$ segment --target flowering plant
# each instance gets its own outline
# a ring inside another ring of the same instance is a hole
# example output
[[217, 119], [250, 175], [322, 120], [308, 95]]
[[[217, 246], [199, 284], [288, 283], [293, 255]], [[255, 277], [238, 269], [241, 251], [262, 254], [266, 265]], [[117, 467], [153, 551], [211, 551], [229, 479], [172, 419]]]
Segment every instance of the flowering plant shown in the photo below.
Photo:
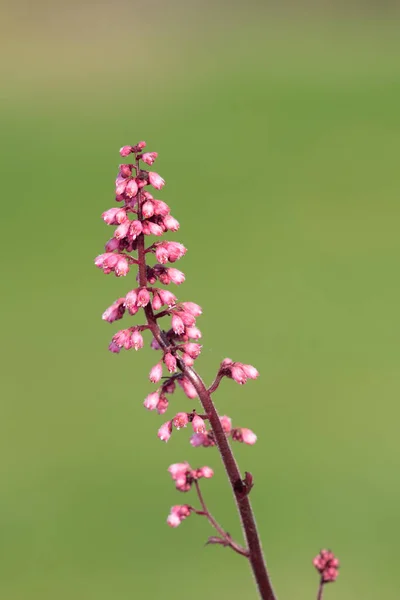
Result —
[[[148, 379], [159, 387], [144, 399], [145, 408], [163, 415], [169, 407], [168, 396], [173, 395], [177, 383], [189, 399], [199, 399], [203, 411], [178, 412], [158, 429], [158, 437], [166, 443], [174, 431], [191, 425], [193, 431], [190, 442], [193, 447], [217, 447], [226, 470], [241, 520], [246, 546], [238, 544], [214, 518], [207, 507], [200, 485], [200, 480], [211, 478], [214, 472], [207, 466], [193, 469], [187, 462], [172, 464], [168, 470], [179, 492], [186, 492], [194, 487], [200, 504], [200, 509], [186, 503], [173, 506], [167, 519], [168, 525], [174, 528], [193, 513], [205, 517], [217, 533], [209, 538], [208, 543], [229, 547], [249, 561], [261, 599], [275, 600], [249, 498], [254, 479], [248, 471], [242, 476], [235, 460], [229, 440], [252, 445], [258, 440], [254, 432], [244, 427], [233, 427], [229, 416], [219, 416], [212, 397], [224, 376], [241, 385], [258, 377], [258, 371], [251, 365], [225, 358], [220, 365], [213, 383], [208, 388], [195, 369], [194, 364], [201, 351], [201, 333], [195, 322], [203, 311], [195, 302], [179, 301], [174, 294], [160, 285], [182, 284], [186, 278], [181, 271], [170, 266], [185, 255], [186, 249], [181, 243], [172, 241], [158, 241], [145, 245], [150, 236], [161, 237], [168, 231], [176, 232], [180, 223], [170, 214], [170, 207], [164, 202], [155, 198], [146, 188], [150, 186], [158, 191], [166, 184], [160, 174], [141, 168], [141, 162], [152, 166], [157, 157], [157, 152], [144, 152], [146, 142], [140, 142], [134, 146], [123, 146], [119, 152], [122, 157], [134, 156], [133, 164], [120, 164], [116, 184], [116, 201], [120, 204], [104, 212], [102, 216], [105, 222], [116, 227], [112, 238], [106, 243], [105, 252], [96, 258], [95, 264], [107, 274], [114, 273], [117, 277], [126, 276], [133, 266], [137, 271], [137, 286], [115, 301], [103, 314], [103, 319], [111, 323], [129, 315], [144, 314], [144, 322], [119, 330], [113, 337], [109, 347], [111, 352], [118, 353], [123, 349], [141, 349], [144, 345], [143, 332], [149, 331], [151, 335], [151, 347], [160, 353], [160, 359], [151, 369]], [[314, 564], [321, 575], [317, 599], [321, 600], [324, 584], [336, 580], [339, 563], [331, 552], [324, 550], [314, 560]], [[160, 327], [161, 320], [169, 322], [165, 330]], [[156, 264], [147, 264], [150, 257], [155, 257]]]

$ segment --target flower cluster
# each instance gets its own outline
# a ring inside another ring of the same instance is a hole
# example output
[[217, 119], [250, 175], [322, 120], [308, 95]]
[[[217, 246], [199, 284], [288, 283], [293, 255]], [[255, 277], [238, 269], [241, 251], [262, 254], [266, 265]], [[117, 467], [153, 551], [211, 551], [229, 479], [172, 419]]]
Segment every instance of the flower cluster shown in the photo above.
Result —
[[331, 551], [323, 549], [314, 559], [313, 564], [318, 571], [321, 575], [321, 581], [324, 583], [333, 582], [337, 579], [339, 572], [339, 561], [334, 555]]
[[175, 482], [177, 490], [184, 492], [189, 491], [194, 481], [197, 481], [202, 478], [211, 478], [214, 474], [213, 470], [208, 466], [204, 466], [198, 469], [192, 469], [186, 461], [182, 463], [176, 463], [171, 465], [168, 469], [168, 471]]

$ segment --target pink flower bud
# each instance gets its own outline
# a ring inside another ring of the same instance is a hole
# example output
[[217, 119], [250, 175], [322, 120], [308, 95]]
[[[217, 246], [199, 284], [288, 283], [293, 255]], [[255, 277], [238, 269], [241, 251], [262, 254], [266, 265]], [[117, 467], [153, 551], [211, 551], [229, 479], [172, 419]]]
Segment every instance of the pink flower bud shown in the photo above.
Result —
[[123, 178], [126, 178], [131, 177], [133, 165], [131, 164], [120, 164], [119, 167], [119, 176]]
[[212, 432], [208, 431], [210, 432], [202, 433], [197, 433], [193, 434], [190, 440], [190, 444], [194, 447], [201, 447], [199, 446], [208, 447], [215, 446], [215, 442], [212, 435]]
[[159, 310], [162, 306], [162, 302], [160, 297], [158, 293], [157, 292], [153, 292], [152, 307], [154, 311], [155, 311]]
[[165, 381], [163, 385], [163, 391], [168, 394], [172, 394], [175, 392], [176, 386], [174, 378], [170, 378]]
[[151, 221], [147, 220], [146, 220], [142, 222], [142, 226], [144, 235], [149, 235], [162, 236], [164, 232], [161, 226]]
[[188, 312], [182, 311], [179, 313], [182, 320], [186, 327], [190, 327], [195, 325], [196, 320], [194, 316]]
[[198, 415], [195, 415], [192, 422], [192, 425], [194, 433], [204, 433], [206, 432], [206, 428], [204, 420]]
[[109, 253], [110, 253], [119, 248], [119, 242], [116, 238], [112, 238], [106, 243], [105, 248], [106, 252]]
[[158, 433], [158, 437], [159, 437], [161, 441], [165, 441], [166, 442], [170, 439], [172, 432], [172, 421], [168, 421], [165, 423], [159, 428]]
[[170, 207], [164, 202], [160, 200], [154, 199], [152, 197], [154, 208], [154, 214], [160, 216], [164, 217], [170, 213]]
[[138, 292], [137, 297], [137, 305], [140, 307], [145, 307], [150, 301], [150, 295], [149, 291], [145, 288], [141, 288]]
[[110, 225], [112, 224], [116, 224], [115, 217], [115, 216], [118, 212], [120, 209], [117, 207], [113, 208], [111, 208], [108, 210], [102, 213], [102, 217], [105, 223], [106, 223]]
[[136, 196], [138, 192], [138, 185], [135, 179], [131, 177], [128, 181], [125, 188], [125, 193], [128, 198], [132, 198]]
[[201, 331], [196, 327], [187, 327], [185, 331], [185, 332], [188, 337], [188, 338], [195, 339], [201, 339], [202, 335], [201, 336]]
[[198, 304], [191, 302], [183, 302], [179, 304], [184, 308], [184, 310], [192, 315], [192, 316], [197, 317], [201, 315], [202, 313], [202, 309]]
[[126, 212], [123, 208], [119, 208], [117, 211], [117, 213], [115, 215], [115, 222], [119, 224], [120, 224], [126, 221], [128, 217]]
[[121, 256], [115, 268], [115, 272], [116, 276], [120, 277], [121, 276], [126, 276], [126, 275], [129, 271], [129, 265], [127, 259]]
[[231, 378], [235, 381], [241, 385], [245, 384], [247, 380], [247, 377], [243, 370], [241, 366], [240, 366], [236, 363], [234, 363], [234, 365], [230, 367], [230, 370]]
[[128, 233], [130, 226], [130, 221], [131, 220], [127, 219], [121, 223], [116, 229], [114, 233], [115, 238], [119, 240], [125, 238]]
[[177, 368], [177, 362], [175, 356], [173, 356], [170, 352], [166, 352], [164, 356], [164, 363], [166, 366], [169, 372], [172, 373], [176, 372]]
[[120, 348], [116, 343], [112, 341], [109, 345], [108, 349], [113, 353], [118, 353], [120, 352]]
[[102, 319], [111, 323], [122, 318], [125, 312], [125, 305], [124, 307], [125, 298], [120, 298], [115, 302], [102, 314]]
[[149, 152], [143, 154], [142, 157], [143, 162], [151, 166], [157, 158], [158, 154], [157, 152]]
[[141, 152], [146, 146], [146, 142], [144, 141], [140, 141], [133, 147], [133, 151], [136, 153]]
[[234, 441], [242, 442], [249, 445], [253, 445], [257, 442], [257, 437], [250, 429], [244, 428], [236, 428], [232, 429], [231, 436]]
[[147, 219], [151, 218], [154, 214], [154, 206], [153, 202], [150, 200], [145, 202], [142, 206], [142, 212], [143, 218]]
[[143, 229], [142, 224], [139, 220], [134, 220], [130, 222], [130, 227], [128, 237], [132, 240], [134, 240], [142, 233]]
[[159, 392], [153, 392], [146, 397], [143, 404], [146, 409], [151, 410], [155, 410], [159, 401], [160, 397], [158, 393]]
[[173, 424], [175, 428], [179, 430], [181, 428], [186, 427], [189, 421], [189, 419], [188, 414], [184, 412], [181, 412], [176, 414], [173, 420]]
[[243, 364], [241, 362], [241, 367], [248, 379], [256, 379], [259, 375], [259, 373], [256, 368], [251, 365]]
[[154, 366], [152, 368], [149, 375], [149, 378], [152, 383], [156, 383], [159, 382], [162, 376], [162, 366], [161, 361]]
[[163, 218], [163, 223], [166, 230], [173, 231], [178, 231], [178, 230], [180, 226], [179, 222], [171, 215], [169, 214]]
[[187, 505], [178, 505], [172, 507], [169, 515], [167, 519], [167, 522], [169, 526], [174, 528], [180, 525], [180, 523], [184, 520], [189, 516], [191, 512], [191, 508]]
[[165, 182], [163, 178], [158, 174], [154, 172], [149, 172], [148, 175], [150, 184], [156, 189], [159, 190], [165, 185]]
[[177, 285], [181, 284], [185, 281], [185, 277], [184, 273], [183, 273], [177, 269], [173, 268], [168, 268], [167, 271], [169, 277], [171, 281]]
[[162, 396], [161, 394], [160, 399], [157, 405], [157, 411], [159, 415], [161, 415], [165, 413], [167, 411], [169, 403], [167, 399], [163, 394]]
[[197, 398], [197, 393], [193, 385], [187, 378], [183, 377], [179, 377], [178, 379], [178, 383], [188, 398], [193, 399]]
[[168, 306], [169, 307], [173, 307], [176, 303], [177, 299], [174, 294], [167, 290], [161, 289], [159, 289], [158, 292], [159, 295], [163, 304]]
[[203, 466], [202, 468], [196, 470], [196, 477], [197, 479], [204, 478], [209, 478], [213, 477], [214, 473], [212, 469], [211, 468], [207, 466]]
[[314, 558], [313, 563], [314, 565], [321, 575], [323, 583], [334, 582], [338, 576], [339, 572], [339, 562], [332, 552], [327, 550], [321, 550], [321, 552]]
[[219, 418], [223, 429], [226, 434], [229, 435], [231, 431], [232, 427], [232, 423], [231, 418], [230, 418], [227, 416], [223, 416]]
[[129, 329], [125, 329], [118, 332], [113, 336], [113, 342], [117, 344], [120, 347], [124, 347], [125, 349], [129, 349], [132, 347], [131, 344], [131, 332]]
[[233, 363], [233, 361], [229, 358], [225, 358], [221, 363], [221, 368], [226, 368], [232, 365]]
[[143, 348], [144, 342], [143, 338], [141, 334], [138, 330], [133, 330], [131, 338], [132, 346], [136, 351], [139, 349]]
[[174, 332], [178, 335], [180, 335], [184, 333], [185, 329], [184, 323], [178, 314], [174, 313], [172, 317], [172, 328]]
[[202, 346], [200, 344], [194, 343], [186, 343], [182, 345], [182, 347], [187, 354], [194, 359], [196, 359], [199, 355], [201, 351]]
[[182, 477], [187, 475], [191, 470], [189, 463], [185, 462], [181, 463], [176, 463], [169, 466], [168, 471], [171, 475], [172, 479], [175, 480]]
[[126, 294], [125, 299], [125, 304], [127, 309], [130, 311], [131, 307], [135, 307], [137, 303], [137, 290], [131, 290]]
[[194, 360], [192, 357], [185, 353], [183, 353], [181, 357], [182, 362], [186, 365], [186, 366], [191, 367], [194, 365]]
[[161, 348], [156, 339], [154, 338], [153, 338], [150, 345], [151, 349], [156, 350], [160, 350]]
[[115, 191], [116, 195], [116, 200], [119, 201], [123, 200], [123, 196], [125, 192], [127, 184], [127, 179], [124, 178], [120, 176], [118, 176], [115, 181], [115, 185], [116, 187]]
[[133, 148], [132, 146], [123, 146], [120, 150], [119, 152], [122, 157], [126, 157], [127, 156], [131, 153], [132, 153], [134, 149]]

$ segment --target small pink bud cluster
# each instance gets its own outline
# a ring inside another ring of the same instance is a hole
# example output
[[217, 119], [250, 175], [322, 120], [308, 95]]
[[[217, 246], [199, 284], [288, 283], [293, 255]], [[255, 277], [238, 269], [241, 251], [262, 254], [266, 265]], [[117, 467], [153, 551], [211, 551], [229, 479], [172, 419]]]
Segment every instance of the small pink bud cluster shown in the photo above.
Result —
[[184, 461], [184, 463], [171, 464], [167, 471], [171, 474], [172, 479], [175, 481], [176, 489], [182, 492], [186, 492], [190, 490], [193, 482], [203, 478], [211, 478], [214, 474], [213, 470], [207, 466], [202, 467], [198, 469], [192, 469], [188, 463]]
[[[226, 435], [232, 437], [230, 438], [234, 441], [242, 442], [249, 445], [254, 445], [257, 440], [257, 436], [250, 429], [244, 428], [232, 428], [231, 418], [223, 415], [220, 419], [222, 427]], [[200, 432], [195, 432], [192, 436], [190, 442], [193, 447], [200, 447], [198, 446], [209, 447], [215, 445], [215, 438], [212, 430], [208, 430]]]
[[183, 520], [185, 520], [191, 513], [193, 509], [188, 505], [176, 505], [171, 508], [170, 514], [167, 519], [167, 522], [170, 527], [175, 528], [179, 526]]
[[241, 385], [245, 384], [248, 379], [256, 379], [259, 375], [257, 369], [251, 365], [245, 364], [238, 362], [233, 362], [231, 359], [227, 358], [222, 361], [220, 367], [219, 374], [223, 376], [229, 377]]
[[323, 549], [314, 559], [313, 564], [318, 571], [321, 575], [321, 581], [324, 583], [333, 582], [337, 579], [339, 572], [339, 561], [334, 555], [331, 551]]

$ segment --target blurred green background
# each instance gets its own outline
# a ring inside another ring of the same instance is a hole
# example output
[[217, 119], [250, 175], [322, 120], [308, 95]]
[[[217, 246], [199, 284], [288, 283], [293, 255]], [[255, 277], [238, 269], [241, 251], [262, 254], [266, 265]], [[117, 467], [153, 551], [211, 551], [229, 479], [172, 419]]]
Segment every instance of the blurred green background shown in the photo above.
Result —
[[[390, 2], [291, 4], [273, 8], [262, 2], [149, 2], [118, 2], [112, 4], [44, 3], [1, 6], [1, 93], [2, 279], [1, 470], [0, 596], [7, 600], [126, 600], [134, 598], [257, 598], [246, 562], [226, 549], [202, 546], [211, 531], [200, 518], [191, 517], [176, 531], [164, 524], [171, 504], [194, 500], [175, 491], [166, 470], [170, 463], [183, 460], [213, 466], [217, 477], [204, 483], [204, 493], [216, 517], [234, 536], [241, 537], [238, 520], [217, 451], [190, 448], [186, 429], [176, 434], [166, 446], [157, 439], [156, 430], [164, 419], [142, 409], [142, 401], [152, 388], [146, 377], [156, 355], [148, 349], [112, 356], [106, 346], [119, 325], [101, 322], [102, 311], [133, 285], [133, 278], [105, 277], [92, 263], [111, 233], [99, 217], [112, 203], [119, 147], [143, 139], [160, 154], [156, 169], [168, 182], [159, 197], [169, 203], [182, 228], [174, 238], [189, 248], [179, 266], [188, 276], [177, 296], [202, 304], [203, 351], [197, 366], [208, 383], [225, 356], [255, 364], [262, 376], [242, 388], [226, 380], [215, 397], [220, 412], [259, 434], [256, 447], [234, 446], [241, 468], [252, 471], [256, 483], [252, 498], [274, 586], [280, 599], [316, 597], [317, 577], [310, 562], [321, 547], [332, 547], [343, 565], [338, 582], [326, 589], [326, 599], [398, 599], [399, 486], [399, 256], [400, 50], [398, 13]], [[194, 407], [176, 392], [171, 412]]]

